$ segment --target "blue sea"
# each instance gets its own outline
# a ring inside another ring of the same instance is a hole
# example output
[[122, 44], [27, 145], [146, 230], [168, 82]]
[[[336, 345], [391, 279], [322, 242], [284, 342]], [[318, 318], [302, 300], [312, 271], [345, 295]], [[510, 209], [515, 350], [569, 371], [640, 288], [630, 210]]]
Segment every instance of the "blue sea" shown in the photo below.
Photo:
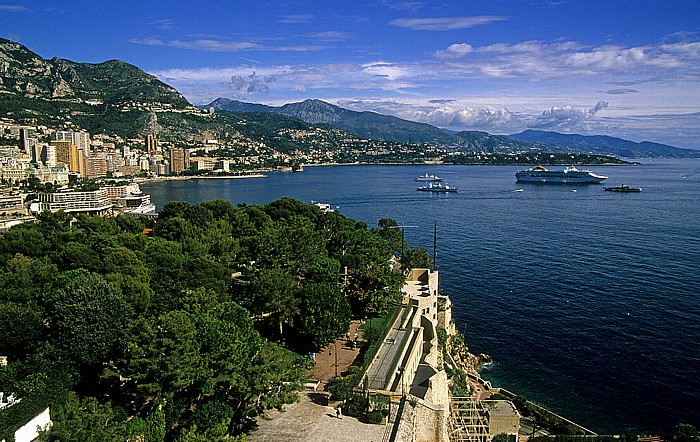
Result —
[[[202, 201], [221, 197], [236, 203], [263, 204], [283, 196], [331, 204], [343, 214], [375, 226], [380, 218], [392, 218], [405, 227], [405, 237], [411, 246], [425, 247], [432, 253], [434, 225], [437, 224], [437, 263], [442, 291], [452, 298], [457, 328], [464, 333], [471, 352], [491, 354], [495, 362], [481, 373], [492, 382], [540, 403], [599, 433], [659, 433], [685, 421], [700, 428], [700, 160], [641, 160], [642, 166], [591, 167], [597, 173], [610, 176], [604, 185], [627, 184], [643, 188], [643, 193], [606, 193], [601, 185], [568, 186], [515, 183], [514, 173], [523, 167], [505, 166], [360, 166], [306, 167], [304, 173], [271, 173], [260, 179], [201, 179], [161, 182], [141, 185], [160, 209], [169, 200]], [[425, 173], [440, 175], [460, 192], [453, 194], [417, 193], [414, 178]]]

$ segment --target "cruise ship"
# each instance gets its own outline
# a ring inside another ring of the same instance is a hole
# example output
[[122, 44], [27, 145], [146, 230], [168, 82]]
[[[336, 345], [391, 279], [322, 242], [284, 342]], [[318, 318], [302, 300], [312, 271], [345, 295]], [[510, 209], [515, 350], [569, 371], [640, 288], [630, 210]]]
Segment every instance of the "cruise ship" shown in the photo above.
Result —
[[517, 182], [555, 183], [570, 184], [599, 183], [608, 178], [607, 176], [598, 175], [589, 170], [580, 170], [574, 167], [567, 167], [563, 170], [550, 170], [541, 166], [532, 167], [534, 168], [519, 171], [515, 174]]

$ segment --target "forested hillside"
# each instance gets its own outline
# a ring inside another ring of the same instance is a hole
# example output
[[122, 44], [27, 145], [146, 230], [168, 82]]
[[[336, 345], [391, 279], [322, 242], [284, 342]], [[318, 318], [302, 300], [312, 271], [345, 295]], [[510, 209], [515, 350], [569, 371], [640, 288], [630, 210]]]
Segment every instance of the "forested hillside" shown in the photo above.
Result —
[[[168, 441], [223, 440], [228, 435], [241, 435], [253, 417], [294, 400], [312, 360], [306, 355], [346, 332], [352, 313], [363, 315], [379, 314], [401, 298], [402, 275], [389, 269], [388, 260], [400, 241], [391, 221], [371, 230], [363, 223], [287, 198], [261, 206], [233, 206], [229, 201], [217, 200], [193, 205], [183, 202], [167, 203], [153, 227], [136, 218], [78, 216], [76, 225], [70, 226], [70, 215], [44, 212], [37, 223], [20, 224], [0, 236], [0, 354], [8, 356], [8, 367], [0, 369], [0, 390], [23, 400], [0, 413], [0, 438], [10, 440], [15, 429], [49, 405], [55, 426], [41, 439], [53, 441], [92, 441], [121, 440]], [[347, 278], [341, 278], [341, 269], [347, 267]]]

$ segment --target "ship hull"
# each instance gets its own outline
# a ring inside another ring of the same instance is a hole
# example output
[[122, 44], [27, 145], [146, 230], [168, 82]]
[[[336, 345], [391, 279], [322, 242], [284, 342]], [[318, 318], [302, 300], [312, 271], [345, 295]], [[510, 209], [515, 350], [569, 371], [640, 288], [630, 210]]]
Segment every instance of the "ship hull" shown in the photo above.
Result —
[[597, 175], [590, 171], [568, 168], [564, 170], [556, 171], [552, 171], [539, 167], [531, 169], [520, 171], [515, 174], [517, 182], [541, 183], [564, 184], [593, 184], [600, 183], [608, 177]]

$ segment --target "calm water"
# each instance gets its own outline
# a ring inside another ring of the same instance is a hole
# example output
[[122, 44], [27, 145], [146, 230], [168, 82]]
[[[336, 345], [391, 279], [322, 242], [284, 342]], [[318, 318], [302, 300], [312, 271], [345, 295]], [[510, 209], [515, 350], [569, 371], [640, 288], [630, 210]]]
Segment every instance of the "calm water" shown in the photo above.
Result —
[[[457, 325], [465, 334], [471, 351], [489, 353], [497, 362], [482, 374], [499, 385], [538, 401], [598, 432], [660, 431], [682, 421], [700, 425], [700, 172], [700, 161], [650, 160], [644, 166], [592, 168], [609, 177], [605, 185], [627, 184], [643, 187], [642, 194], [604, 193], [602, 184], [574, 187], [515, 183], [514, 174], [521, 167], [467, 166], [375, 166], [307, 167], [303, 173], [272, 173], [263, 179], [169, 181], [142, 186], [159, 208], [168, 200], [185, 200], [193, 203], [216, 198], [261, 205], [283, 196], [330, 203], [345, 215], [375, 225], [380, 218], [393, 218], [401, 225], [418, 226], [404, 229], [408, 243], [432, 250], [434, 221], [438, 226], [438, 266], [441, 271], [441, 287], [453, 300]], [[450, 185], [461, 188], [458, 194], [435, 195], [416, 191], [415, 176], [428, 172], [444, 177]]]

